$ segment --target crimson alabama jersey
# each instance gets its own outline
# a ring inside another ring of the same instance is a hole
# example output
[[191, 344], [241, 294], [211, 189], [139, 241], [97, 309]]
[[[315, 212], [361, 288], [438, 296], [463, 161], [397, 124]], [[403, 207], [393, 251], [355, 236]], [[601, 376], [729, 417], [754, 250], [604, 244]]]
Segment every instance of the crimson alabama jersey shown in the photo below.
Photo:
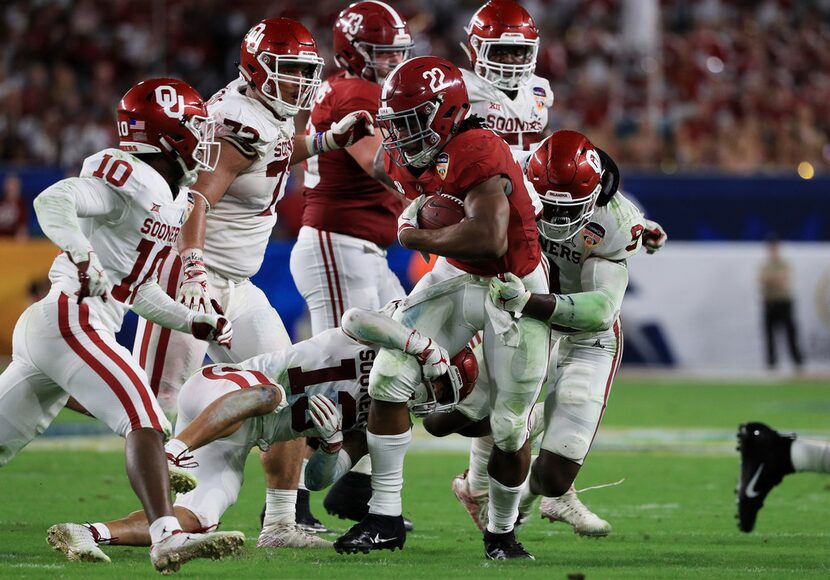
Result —
[[639, 209], [618, 191], [605, 206], [597, 207], [591, 219], [579, 234], [564, 242], [554, 242], [539, 236], [543, 251], [550, 262], [550, 284], [551, 292], [565, 294], [582, 292], [581, 272], [583, 263], [590, 257], [599, 257], [614, 261], [621, 261], [635, 255], [641, 247], [641, 239], [644, 228], [643, 216]]
[[[372, 177], [366, 173], [346, 150], [341, 149], [307, 159], [303, 194], [304, 200], [302, 224], [321, 230], [343, 234], [367, 240], [385, 248], [395, 242], [397, 234], [397, 217], [403, 208], [401, 202]], [[340, 72], [326, 80], [318, 90], [306, 129], [308, 135], [330, 129], [331, 125], [350, 113], [359, 110], [366, 110], [374, 117], [378, 110], [381, 87], [377, 83], [358, 78], [346, 78], [346, 72]]]
[[503, 91], [495, 87], [468, 69], [460, 69], [467, 89], [471, 107], [470, 112], [483, 118], [487, 126], [505, 139], [515, 153], [529, 150], [530, 146], [540, 141], [548, 124], [548, 110], [553, 104], [554, 97], [550, 84], [546, 79], [533, 75], [527, 83], [519, 86], [513, 98]]
[[500, 259], [481, 261], [447, 260], [451, 265], [475, 275], [490, 276], [511, 272], [520, 277], [530, 274], [539, 263], [541, 257], [535, 218], [535, 213], [521, 168], [514, 159], [506, 142], [492, 131], [485, 129], [470, 129], [454, 136], [419, 177], [414, 176], [407, 167], [400, 167], [393, 163], [389, 156], [385, 155], [385, 169], [399, 191], [411, 199], [423, 194], [430, 195], [442, 193], [451, 195], [463, 200], [473, 187], [495, 176], [506, 176], [512, 184], [512, 190], [508, 196], [510, 216], [508, 227], [508, 251]]
[[[70, 180], [75, 186], [95, 190], [95, 194], [103, 197], [114, 196], [120, 201], [111, 215], [92, 217], [79, 216], [82, 232], [90, 242], [113, 285], [106, 303], [99, 298], [85, 300], [94, 304], [101, 321], [114, 333], [119, 330], [125, 313], [133, 301], [140, 285], [156, 278], [158, 266], [171, 251], [177, 240], [180, 229], [193, 206], [182, 189], [175, 201], [169, 185], [159, 173], [135, 156], [117, 149], [106, 149], [89, 157], [85, 160], [78, 179]], [[61, 253], [54, 261], [49, 273], [50, 282], [71, 297], [79, 291], [78, 270], [65, 253]]]
[[240, 173], [233, 181], [222, 199], [208, 211], [204, 248], [205, 264], [227, 278], [238, 281], [253, 276], [260, 268], [271, 232], [277, 220], [276, 204], [284, 195], [290, 159], [293, 151], [294, 126], [293, 119], [280, 119], [260, 101], [246, 94], [247, 83], [239, 77], [214, 95], [208, 103], [209, 114], [215, 119], [217, 136], [237, 147], [243, 155], [253, 160], [252, 165]]
[[281, 385], [285, 391], [289, 407], [263, 418], [262, 439], [268, 442], [283, 441], [302, 436], [317, 436], [317, 432], [310, 419], [308, 411], [308, 396], [322, 394], [338, 404], [343, 417], [342, 430], [365, 429], [370, 399], [368, 394], [369, 376], [376, 354], [376, 349], [361, 344], [348, 337], [338, 327], [325, 331], [309, 339], [272, 353], [256, 356], [237, 365], [222, 365], [222, 369], [231, 369], [237, 368], [260, 373], [272, 382]]

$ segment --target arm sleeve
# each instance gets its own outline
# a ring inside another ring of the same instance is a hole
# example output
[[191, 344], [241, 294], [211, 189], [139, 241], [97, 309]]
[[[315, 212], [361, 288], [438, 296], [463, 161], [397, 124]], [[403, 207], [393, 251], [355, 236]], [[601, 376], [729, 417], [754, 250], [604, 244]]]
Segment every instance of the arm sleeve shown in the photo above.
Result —
[[191, 333], [191, 324], [195, 313], [167, 295], [155, 281], [144, 283], [139, 287], [131, 309], [140, 316], [161, 326], [189, 334]]
[[582, 331], [601, 331], [611, 327], [619, 314], [628, 281], [628, 272], [625, 264], [598, 258], [589, 258], [583, 265], [581, 276], [583, 292], [561, 295], [556, 295], [556, 306], [553, 313], [548, 323]]
[[329, 454], [318, 448], [308, 462], [305, 469], [305, 485], [308, 490], [313, 491], [318, 491], [327, 487], [336, 481], [351, 469], [353, 461], [345, 449], [340, 449], [337, 454]]
[[102, 183], [95, 179], [81, 178], [70, 178], [61, 181], [44, 190], [33, 202], [38, 221], [45, 235], [77, 263], [86, 260], [89, 252], [93, 251], [92, 245], [81, 230], [79, 217], [99, 217], [120, 214], [126, 203]]

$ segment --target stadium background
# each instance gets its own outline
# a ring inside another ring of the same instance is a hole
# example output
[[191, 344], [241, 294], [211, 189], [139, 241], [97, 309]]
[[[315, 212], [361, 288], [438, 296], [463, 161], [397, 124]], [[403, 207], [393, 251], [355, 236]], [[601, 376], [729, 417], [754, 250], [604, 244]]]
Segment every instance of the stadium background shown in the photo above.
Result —
[[[465, 466], [465, 442], [428, 439], [417, 431], [404, 494], [406, 511], [419, 525], [404, 555], [346, 561], [334, 554], [264, 555], [251, 547], [235, 568], [194, 563], [197, 575], [256, 575], [277, 560], [282, 578], [329, 572], [366, 577], [412, 576], [555, 577], [577, 571], [605, 577], [825, 577], [828, 504], [819, 476], [802, 477], [771, 498], [755, 535], [739, 536], [733, 524], [734, 425], [753, 418], [827, 439], [827, 378], [830, 374], [830, 51], [830, 3], [826, 0], [523, 0], [539, 25], [542, 37], [537, 73], [551, 80], [555, 95], [550, 128], [580, 129], [620, 163], [624, 188], [670, 233], [668, 247], [655, 256], [641, 255], [631, 261], [631, 285], [622, 310], [626, 334], [624, 365], [592, 454], [576, 485], [585, 487], [626, 478], [624, 485], [590, 492], [583, 499], [615, 527], [612, 536], [598, 543], [575, 539], [568, 531], [534, 520], [521, 538], [548, 567], [469, 568], [480, 556], [480, 539], [449, 492], [449, 479]], [[6, 234], [0, 241], [0, 354], [8, 355], [13, 324], [28, 303], [49, 288], [42, 282], [56, 250], [38, 229], [30, 202], [44, 187], [77, 171], [84, 156], [115, 143], [113, 111], [117, 99], [134, 83], [149, 76], [179, 75], [208, 96], [236, 75], [235, 63], [242, 34], [260, 18], [281, 15], [298, 18], [313, 30], [331, 71], [330, 26], [345, 1], [93, 0], [5, 0], [0, 9], [0, 226]], [[0, 514], [4, 545], [0, 552], [0, 575], [135, 575], [149, 573], [144, 550], [116, 550], [120, 568], [104, 569], [67, 563], [44, 548], [43, 535], [51, 523], [136, 509], [122, 470], [121, 443], [93, 421], [63, 413], [49, 431], [0, 473], [0, 496], [5, 498]], [[807, 364], [800, 375], [787, 366], [772, 374], [764, 366], [760, 292], [757, 276], [769, 236], [777, 236], [792, 267], [796, 313]], [[307, 333], [303, 305], [288, 271], [288, 255], [299, 224], [301, 168], [294, 173], [258, 280], [297, 339]], [[458, 44], [479, 0], [392, 0], [414, 30], [418, 54], [437, 54], [467, 64]], [[240, 503], [227, 513], [225, 525], [256, 537], [255, 516], [261, 504], [262, 473], [252, 459]], [[407, 285], [413, 257], [397, 246], [389, 259]], [[341, 532], [344, 524], [325, 517], [316, 494], [315, 514]], [[129, 346], [134, 322], [129, 318], [119, 339]]]

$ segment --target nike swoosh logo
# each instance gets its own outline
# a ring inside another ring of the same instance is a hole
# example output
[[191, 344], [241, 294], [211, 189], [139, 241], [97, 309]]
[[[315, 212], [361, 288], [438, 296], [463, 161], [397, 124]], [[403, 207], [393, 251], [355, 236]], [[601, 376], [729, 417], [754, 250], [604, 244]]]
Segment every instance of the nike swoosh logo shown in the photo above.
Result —
[[755, 498], [760, 494], [755, 490], [755, 486], [762, 471], [765, 463], [761, 463], [755, 472], [753, 476], [749, 482], [745, 491], [745, 495], [749, 498]]
[[378, 543], [390, 541], [397, 539], [397, 537], [385, 538], [380, 538], [379, 534], [375, 534], [377, 535], [373, 538], [370, 538], [371, 541], [376, 544]]

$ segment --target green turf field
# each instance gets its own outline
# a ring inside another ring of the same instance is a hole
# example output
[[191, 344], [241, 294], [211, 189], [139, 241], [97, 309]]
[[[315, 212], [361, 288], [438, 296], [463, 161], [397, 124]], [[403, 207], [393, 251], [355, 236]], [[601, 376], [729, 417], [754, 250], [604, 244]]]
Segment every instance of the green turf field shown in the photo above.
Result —
[[[830, 573], [826, 555], [830, 534], [830, 478], [806, 473], [790, 477], [769, 498], [753, 535], [739, 534], [733, 520], [737, 454], [728, 450], [735, 425], [742, 420], [763, 419], [779, 427], [829, 435], [830, 386], [814, 384], [765, 385], [761, 386], [620, 381], [615, 390], [604, 425], [611, 436], [593, 453], [576, 484], [579, 488], [626, 478], [620, 486], [585, 492], [582, 499], [615, 527], [608, 539], [578, 539], [567, 527], [534, 518], [519, 535], [537, 561], [496, 563], [483, 560], [481, 537], [449, 490], [450, 479], [465, 466], [465, 454], [455, 451], [414, 450], [407, 462], [404, 510], [417, 524], [403, 552], [346, 556], [327, 551], [261, 551], [254, 548], [264, 482], [254, 457], [248, 464], [248, 479], [239, 502], [224, 516], [223, 528], [244, 530], [249, 540], [243, 557], [221, 562], [195, 562], [185, 566], [180, 575], [188, 577], [218, 576], [296, 578], [566, 578], [570, 574], [584, 574], [586, 578], [719, 578], [770, 577], [826, 578]], [[137, 508], [123, 472], [123, 457], [116, 452], [50, 450], [44, 447], [27, 449], [0, 473], [0, 577], [153, 577], [146, 549], [104, 548], [114, 561], [112, 565], [70, 563], [45, 543], [45, 530], [53, 523], [64, 521], [95, 521], [118, 516]], [[625, 440], [631, 432], [652, 433], [655, 445], [635, 441], [630, 450], [622, 443], [614, 451], [614, 439]], [[325, 516], [317, 493], [315, 513], [329, 526], [342, 531], [346, 523]], [[663, 431], [676, 440], [667, 452], [658, 443]], [[718, 440], [712, 447], [694, 445], [698, 438]]]

